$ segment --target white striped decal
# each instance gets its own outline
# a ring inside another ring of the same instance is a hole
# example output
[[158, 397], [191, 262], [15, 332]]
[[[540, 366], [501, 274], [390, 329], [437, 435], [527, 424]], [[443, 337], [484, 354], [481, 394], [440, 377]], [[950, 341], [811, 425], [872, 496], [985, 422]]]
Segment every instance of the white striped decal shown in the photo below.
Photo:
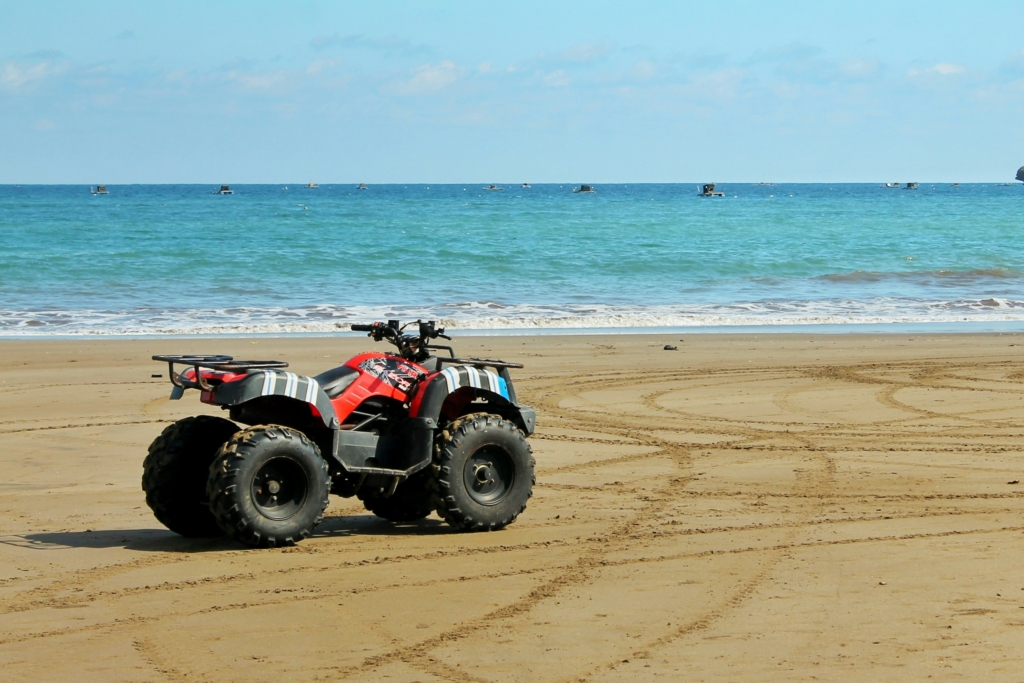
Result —
[[[439, 373], [444, 377], [449, 394], [464, 386], [486, 389], [507, 398], [507, 389], [504, 389], [505, 381], [496, 373], [487, 369], [481, 369], [465, 365], [461, 366], [450, 366]], [[465, 372], [464, 378], [460, 370]]]
[[457, 369], [458, 368], [452, 367], [447, 368], [441, 373], [445, 378], [448, 390], [448, 394], [454, 392], [460, 385], [459, 377]]
[[[261, 392], [261, 396], [278, 395], [285, 395], [292, 398], [303, 399], [308, 403], [315, 403], [321, 388], [318, 382], [311, 377], [302, 376], [289, 372], [266, 370], [263, 374], [263, 380]], [[280, 379], [284, 382], [282, 387]]]

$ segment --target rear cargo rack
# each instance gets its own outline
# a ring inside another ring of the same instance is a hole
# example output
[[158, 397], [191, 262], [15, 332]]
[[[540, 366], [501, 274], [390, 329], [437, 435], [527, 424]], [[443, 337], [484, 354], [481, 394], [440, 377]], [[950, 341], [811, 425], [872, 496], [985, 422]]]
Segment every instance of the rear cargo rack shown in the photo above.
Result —
[[[184, 389], [189, 388], [209, 391], [214, 388], [202, 378], [200, 367], [222, 372], [243, 372], [254, 369], [288, 368], [288, 362], [273, 360], [235, 360], [232, 356], [222, 355], [154, 355], [151, 359], [168, 363], [170, 381], [177, 387]], [[191, 366], [195, 372], [195, 381], [187, 379], [175, 371], [175, 364]]]

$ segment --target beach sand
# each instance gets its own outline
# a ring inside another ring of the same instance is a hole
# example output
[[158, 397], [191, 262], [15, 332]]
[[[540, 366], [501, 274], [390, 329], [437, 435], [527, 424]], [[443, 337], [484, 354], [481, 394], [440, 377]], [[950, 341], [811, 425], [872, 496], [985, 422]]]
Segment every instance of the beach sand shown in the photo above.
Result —
[[657, 335], [458, 338], [459, 353], [521, 361], [527, 366], [514, 374], [521, 399], [538, 410], [536, 493], [519, 521], [500, 533], [454, 534], [434, 516], [419, 524], [393, 525], [368, 515], [357, 500], [334, 498], [315, 536], [291, 549], [251, 550], [223, 540], [187, 540], [161, 528], [145, 505], [139, 481], [147, 445], [171, 420], [210, 410], [194, 392], [170, 402], [166, 367], [148, 360], [152, 353], [204, 352], [289, 360], [298, 373], [315, 374], [374, 344], [361, 338], [28, 341], [0, 343], [0, 521], [0, 667], [6, 681], [578, 681], [953, 680], [1020, 681], [1024, 653], [1024, 482], [1024, 335]]

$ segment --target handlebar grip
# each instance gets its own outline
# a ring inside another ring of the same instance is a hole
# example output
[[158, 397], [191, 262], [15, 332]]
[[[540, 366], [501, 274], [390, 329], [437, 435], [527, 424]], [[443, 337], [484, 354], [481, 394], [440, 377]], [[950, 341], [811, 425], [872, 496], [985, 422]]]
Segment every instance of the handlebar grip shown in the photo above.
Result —
[[369, 332], [373, 332], [375, 326], [366, 324], [351, 324], [351, 331]]

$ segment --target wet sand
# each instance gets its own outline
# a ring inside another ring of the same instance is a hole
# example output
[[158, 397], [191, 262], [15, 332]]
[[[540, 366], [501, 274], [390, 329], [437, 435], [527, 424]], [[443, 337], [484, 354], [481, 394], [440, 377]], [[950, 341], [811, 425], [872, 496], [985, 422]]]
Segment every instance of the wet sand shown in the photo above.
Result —
[[262, 339], [0, 342], [0, 667], [7, 681], [570, 681], [959, 680], [1020, 681], [1024, 650], [1024, 485], [1024, 339], [1024, 335], [892, 335], [694, 335], [462, 338], [455, 343], [461, 354], [495, 356], [528, 364], [515, 375], [520, 398], [538, 409], [537, 488], [525, 514], [504, 532], [454, 534], [434, 516], [418, 524], [396, 525], [374, 518], [355, 499], [334, 499], [314, 537], [293, 548], [251, 551], [224, 540], [185, 540], [161, 528], [145, 505], [140, 486], [142, 460], [149, 442], [172, 420], [210, 410], [194, 392], [170, 402], [166, 368], [147, 359], [154, 353], [204, 352], [289, 360], [295, 372], [314, 374], [373, 344], [364, 339]]

